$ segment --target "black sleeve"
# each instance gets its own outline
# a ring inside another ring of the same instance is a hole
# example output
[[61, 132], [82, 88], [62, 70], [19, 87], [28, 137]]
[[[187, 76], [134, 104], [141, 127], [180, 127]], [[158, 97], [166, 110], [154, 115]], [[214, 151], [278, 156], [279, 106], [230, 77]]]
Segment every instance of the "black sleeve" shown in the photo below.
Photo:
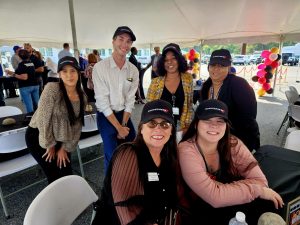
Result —
[[15, 69], [15, 73], [21, 75], [19, 74], [27, 73], [26, 70], [25, 66], [21, 63], [20, 62], [16, 70]]

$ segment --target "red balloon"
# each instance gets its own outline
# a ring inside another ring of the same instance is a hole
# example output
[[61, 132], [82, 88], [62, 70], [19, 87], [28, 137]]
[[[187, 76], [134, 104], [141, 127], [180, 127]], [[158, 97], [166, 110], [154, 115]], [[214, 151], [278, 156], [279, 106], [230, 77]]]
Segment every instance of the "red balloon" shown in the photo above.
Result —
[[266, 58], [264, 62], [265, 65], [271, 65], [273, 61], [272, 61], [268, 58]]
[[271, 64], [272, 68], [277, 68], [279, 64], [278, 61], [273, 61]]
[[190, 55], [195, 55], [196, 51], [193, 49], [192, 49], [189, 51]]
[[195, 55], [191, 55], [190, 53], [189, 58], [189, 60], [192, 61], [195, 59]]
[[258, 79], [258, 83], [262, 84], [266, 83], [266, 78], [262, 77], [261, 77]]
[[264, 83], [262, 86], [262, 88], [266, 91], [268, 91], [271, 87], [270, 83]]

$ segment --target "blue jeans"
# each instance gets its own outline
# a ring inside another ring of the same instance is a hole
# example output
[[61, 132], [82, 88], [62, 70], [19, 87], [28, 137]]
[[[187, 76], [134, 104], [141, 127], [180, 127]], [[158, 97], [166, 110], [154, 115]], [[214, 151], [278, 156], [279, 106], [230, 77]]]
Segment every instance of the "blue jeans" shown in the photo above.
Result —
[[33, 86], [23, 87], [19, 88], [21, 97], [26, 108], [27, 113], [30, 113], [34, 111], [34, 107], [37, 108], [39, 99], [39, 85], [35, 85], [37, 86]]
[[[114, 151], [120, 142], [120, 139], [117, 139], [117, 135], [118, 133], [116, 129], [115, 128], [104, 115], [103, 113], [97, 112], [97, 123], [98, 129], [103, 141], [104, 149], [104, 157], [105, 161], [104, 163], [105, 175], [107, 170]], [[130, 118], [127, 123], [127, 127], [129, 127], [130, 131], [127, 137], [121, 142], [129, 142], [133, 141], [136, 135], [136, 133], [132, 122]], [[115, 116], [120, 123], [122, 123], [123, 113], [125, 111], [121, 111], [113, 114], [115, 115]]]

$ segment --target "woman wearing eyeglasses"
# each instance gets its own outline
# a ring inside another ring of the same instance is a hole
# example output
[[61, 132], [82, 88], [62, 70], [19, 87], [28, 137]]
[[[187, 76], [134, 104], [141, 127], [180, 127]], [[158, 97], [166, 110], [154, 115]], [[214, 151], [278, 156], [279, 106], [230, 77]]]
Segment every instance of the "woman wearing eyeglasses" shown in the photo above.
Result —
[[137, 225], [152, 224], [162, 225], [167, 224], [174, 224], [169, 217], [177, 202], [176, 173], [177, 169], [176, 136], [172, 111], [172, 107], [169, 103], [162, 100], [156, 100], [145, 104], [143, 109], [136, 139], [131, 143], [126, 143], [120, 146], [114, 154], [108, 169], [97, 214], [93, 224], [139, 224]]
[[188, 210], [190, 214], [186, 214], [183, 218], [182, 224], [188, 225], [195, 224], [208, 225], [210, 224], [227, 225], [230, 219], [235, 216], [236, 211], [243, 211], [246, 215], [246, 220], [249, 225], [256, 224], [260, 215], [267, 211], [275, 211], [283, 206], [283, 201], [279, 194], [268, 187], [268, 183], [256, 160], [241, 140], [230, 134], [230, 123], [228, 119], [228, 111], [227, 107], [223, 102], [213, 99], [204, 101], [198, 106], [193, 120], [187, 132], [179, 145], [178, 150], [179, 162], [183, 178], [186, 184], [184, 193], [186, 197], [181, 202]]

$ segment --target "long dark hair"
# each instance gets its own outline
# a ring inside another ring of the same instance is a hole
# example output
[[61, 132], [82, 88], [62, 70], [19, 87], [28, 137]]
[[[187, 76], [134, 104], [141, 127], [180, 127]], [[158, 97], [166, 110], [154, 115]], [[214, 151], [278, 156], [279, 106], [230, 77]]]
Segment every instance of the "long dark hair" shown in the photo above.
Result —
[[171, 50], [168, 51], [164, 53], [166, 54], [162, 54], [158, 61], [157, 66], [157, 71], [160, 77], [161, 76], [165, 76], [167, 73], [166, 69], [165, 71], [165, 66], [164, 66], [166, 55], [169, 51], [173, 52], [176, 59], [178, 63], [178, 69], [179, 73], [185, 73], [187, 70], [188, 69], [187, 62], [183, 55], [177, 53]]
[[[231, 148], [237, 146], [238, 142], [237, 138], [231, 135], [230, 130], [231, 127], [229, 122], [226, 122], [226, 128], [224, 136], [220, 139], [217, 145], [217, 150], [219, 154], [220, 161], [222, 162], [222, 166], [225, 171], [233, 177], [240, 177], [240, 175], [232, 159]], [[195, 139], [197, 140], [197, 128], [199, 121], [199, 119], [195, 116], [188, 129], [181, 141], [182, 142], [186, 141], [191, 142]], [[248, 167], [254, 167], [254, 165], [249, 166], [244, 170], [251, 169]]]
[[62, 92], [64, 102], [65, 102], [67, 108], [68, 114], [68, 118], [71, 126], [73, 126], [75, 124], [76, 120], [80, 119], [82, 123], [83, 126], [84, 124], [84, 110], [85, 104], [84, 97], [85, 95], [82, 89], [81, 82], [80, 72], [76, 69], [76, 70], [78, 74], [78, 80], [76, 84], [76, 90], [79, 97], [80, 103], [80, 112], [78, 118], [76, 118], [74, 110], [71, 102], [67, 94], [67, 92], [63, 81], [60, 77], [59, 86]]

